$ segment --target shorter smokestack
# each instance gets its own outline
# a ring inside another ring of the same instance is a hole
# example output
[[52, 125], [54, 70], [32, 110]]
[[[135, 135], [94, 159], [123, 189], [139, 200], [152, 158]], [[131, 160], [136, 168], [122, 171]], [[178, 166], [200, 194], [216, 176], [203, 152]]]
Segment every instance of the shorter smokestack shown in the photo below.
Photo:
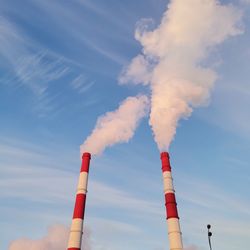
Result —
[[168, 229], [168, 234], [169, 240], [170, 250], [181, 250], [183, 249], [182, 238], [179, 221], [179, 218], [177, 209], [177, 205], [175, 197], [175, 193], [173, 185], [173, 181], [172, 176], [170, 163], [169, 158], [169, 154], [166, 152], [162, 152], [161, 155], [162, 166], [163, 180], [164, 187], [165, 201]]
[[85, 208], [87, 189], [88, 179], [89, 165], [91, 157], [90, 153], [85, 152], [82, 156], [82, 162], [77, 191], [74, 210], [72, 222], [69, 239], [68, 246], [68, 250], [81, 250], [81, 246], [83, 230], [83, 224]]

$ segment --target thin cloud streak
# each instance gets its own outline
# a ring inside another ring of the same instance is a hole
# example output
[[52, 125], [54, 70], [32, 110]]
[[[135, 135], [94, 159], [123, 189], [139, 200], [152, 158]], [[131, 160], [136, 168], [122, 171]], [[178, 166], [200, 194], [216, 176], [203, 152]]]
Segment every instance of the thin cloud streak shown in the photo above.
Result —
[[0, 81], [5, 82], [14, 82], [20, 85], [24, 85], [37, 95], [42, 95], [46, 90], [50, 82], [60, 79], [68, 73], [69, 69], [62, 61], [62, 59], [51, 58], [49, 54], [45, 51], [31, 52], [33, 45], [31, 45], [31, 41], [23, 34], [11, 23], [7, 20], [1, 16], [0, 21], [0, 54], [7, 62], [11, 67], [15, 74], [16, 78], [6, 76]]
[[[10, 165], [6, 164], [4, 169], [1, 170], [3, 178], [0, 184], [0, 197], [5, 198], [11, 197], [12, 198], [42, 203], [64, 204], [72, 204], [74, 197], [74, 189], [76, 185], [78, 175], [67, 171], [60, 170], [34, 165]], [[161, 204], [136, 197], [132, 194], [115, 187], [96, 181], [90, 181], [89, 186], [89, 192], [88, 203], [90, 207], [97, 207], [102, 206], [105, 208], [117, 208], [128, 212], [133, 211], [137, 211], [138, 215], [143, 212], [145, 215], [150, 214], [159, 215], [163, 216]], [[99, 194], [104, 192], [107, 194], [104, 198]], [[61, 189], [62, 185], [65, 189]], [[36, 196], [38, 192], [40, 196]]]
[[198, 179], [191, 176], [180, 176], [181, 180], [179, 180], [182, 184], [178, 192], [178, 197], [186, 202], [193, 203], [193, 205], [202, 207], [207, 209], [211, 211], [213, 210], [218, 212], [222, 212], [226, 210], [233, 212], [237, 211], [241, 214], [245, 214], [246, 216], [250, 216], [250, 212], [248, 208], [250, 206], [250, 202], [245, 200], [245, 201], [241, 199], [235, 195], [230, 192], [226, 192], [215, 185], [205, 180]]
[[[74, 189], [76, 185], [78, 174], [68, 170], [64, 170], [57, 167], [51, 168], [51, 156], [46, 154], [45, 149], [43, 154], [39, 154], [33, 150], [31, 144], [29, 149], [26, 145], [23, 149], [21, 145], [8, 145], [7, 148], [0, 144], [1, 154], [5, 155], [0, 161], [2, 166], [1, 171], [2, 180], [0, 184], [0, 196], [3, 198], [10, 197], [34, 201], [65, 204], [69, 202], [69, 200], [73, 201], [74, 195]], [[101, 204], [106, 207], [115, 207], [123, 210], [130, 211], [134, 210], [151, 214], [162, 214], [159, 204], [136, 197], [131, 193], [113, 186], [108, 185], [98, 181], [90, 180], [89, 187], [89, 205], [92, 206], [97, 207]], [[104, 198], [98, 194], [104, 192], [107, 194]], [[6, 152], [8, 152], [9, 156], [6, 156]], [[40, 196], [36, 196], [38, 192]], [[59, 187], [64, 187], [63, 190]]]
[[[135, 196], [131, 193], [127, 192], [116, 187], [113, 187], [103, 183], [95, 181], [90, 181], [89, 186], [89, 205], [98, 207], [100, 206], [105, 207], [109, 207], [118, 208], [128, 212], [135, 211], [140, 217], [140, 213], [144, 213], [144, 215], [155, 215], [160, 216], [164, 215], [161, 204], [140, 198]], [[105, 193], [105, 196], [101, 196], [100, 193]]]
[[[0, 68], [3, 68], [5, 72], [0, 79], [1, 83], [14, 89], [23, 88], [29, 91], [29, 92], [34, 98], [34, 105], [32, 105], [32, 111], [40, 117], [44, 117], [49, 113], [55, 114], [61, 107], [60, 103], [57, 102], [63, 94], [61, 90], [62, 84], [72, 86], [70, 83], [73, 77], [80, 77], [84, 74], [78, 72], [83, 70], [84, 66], [79, 64], [56, 53], [44, 48], [35, 42], [32, 38], [28, 36], [12, 22], [1, 16], [0, 21], [0, 57], [5, 64]], [[93, 85], [94, 81], [92, 79], [89, 84], [79, 90], [80, 93], [83, 93]], [[60, 88], [55, 88], [55, 84], [59, 83], [60, 80]]]
[[[60, 29], [65, 30], [65, 32], [77, 41], [82, 43], [92, 50], [100, 54], [106, 58], [110, 60], [119, 65], [123, 65], [127, 62], [126, 58], [122, 56], [122, 54], [115, 52], [104, 40], [100, 41], [96, 39], [96, 34], [94, 37], [92, 32], [98, 33], [98, 34], [102, 33], [102, 38], [107, 40], [111, 37], [115, 36], [116, 39], [120, 39], [125, 40], [126, 36], [122, 38], [117, 37], [115, 32], [108, 33], [110, 37], [106, 37], [107, 33], [103, 33], [103, 30], [95, 26], [91, 26], [90, 30], [89, 25], [85, 25], [84, 17], [80, 14], [79, 10], [81, 7], [85, 7], [89, 8], [102, 15], [104, 14], [105, 18], [109, 19], [112, 15], [111, 15], [96, 7], [93, 3], [82, 1], [77, 1], [79, 5], [75, 5], [71, 8], [67, 8], [61, 3], [54, 2], [48, 1], [37, 1], [36, 3], [37, 7], [43, 11], [55, 22], [59, 25]], [[113, 18], [111, 24], [116, 24], [120, 21], [116, 19], [114, 21]], [[122, 29], [126, 28], [126, 24], [124, 27]], [[61, 15], [57, 15], [58, 12]]]
[[86, 92], [90, 89], [92, 88], [95, 83], [94, 81], [89, 81], [89, 79], [84, 75], [82, 74], [78, 76], [71, 82], [72, 87], [76, 90], [81, 94]]
[[250, 119], [249, 112], [247, 108], [250, 104], [250, 90], [248, 84], [240, 81], [235, 84], [231, 84], [227, 82], [222, 82], [219, 87], [215, 91], [213, 101], [211, 107], [203, 112], [198, 112], [197, 116], [204, 121], [209, 124], [215, 125], [221, 129], [235, 135], [241, 136], [243, 140], [249, 141], [250, 137], [250, 127], [247, 125], [250, 123]]

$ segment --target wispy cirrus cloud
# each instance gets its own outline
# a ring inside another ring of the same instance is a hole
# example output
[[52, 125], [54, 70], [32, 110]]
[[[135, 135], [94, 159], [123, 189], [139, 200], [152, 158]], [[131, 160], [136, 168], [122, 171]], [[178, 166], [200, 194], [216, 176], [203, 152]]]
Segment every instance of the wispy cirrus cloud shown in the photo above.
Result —
[[89, 90], [95, 83], [94, 81], [90, 81], [85, 75], [82, 74], [73, 79], [72, 83], [71, 81], [71, 86], [80, 93], [83, 93]]
[[[53, 2], [45, 0], [47, 1], [37, 1], [35, 5], [41, 11], [46, 14], [46, 16], [56, 24], [59, 29], [70, 37], [74, 43], [82, 47], [86, 47], [87, 50], [91, 50], [100, 56], [100, 55], [107, 60], [116, 64], [123, 65], [127, 62], [126, 57], [120, 53], [120, 50], [116, 50], [110, 46], [110, 40], [115, 41], [120, 41], [131, 44], [131, 40], [124, 34], [127, 30], [127, 25], [124, 25], [124, 22], [119, 20], [120, 19], [112, 16], [109, 9], [99, 8], [95, 3], [88, 1], [83, 1], [77, 0], [72, 2], [71, 8], [66, 7], [63, 3], [54, 1]], [[93, 25], [90, 27], [83, 13], [86, 13], [86, 10], [94, 13], [98, 16], [103, 18], [105, 22], [109, 22], [110, 26], [110, 30], [115, 27], [124, 32], [107, 32], [98, 25]], [[99, 35], [101, 35], [101, 40], [99, 39]], [[82, 56], [84, 57], [84, 53]], [[100, 68], [98, 72], [100, 72]]]
[[[101, 182], [95, 181], [90, 181], [89, 186], [90, 191], [89, 192], [91, 196], [89, 199], [89, 205], [98, 207], [101, 206], [104, 208], [110, 208], [108, 207], [118, 208], [126, 212], [135, 212], [139, 217], [141, 212], [146, 216], [153, 215], [158, 216], [156, 215], [164, 216], [161, 204], [148, 200], [137, 197], [133, 194], [125, 191], [114, 186], [111, 186]], [[105, 193], [105, 196], [101, 196], [100, 193]]]
[[89, 82], [83, 81], [83, 66], [57, 53], [44, 48], [36, 42], [29, 36], [17, 25], [3, 16], [0, 16], [0, 69], [4, 72], [0, 79], [1, 84], [6, 85], [14, 89], [19, 88], [23, 88], [26, 90], [33, 96], [34, 104], [32, 108], [35, 113], [39, 116], [43, 116], [60, 109], [57, 101], [63, 93], [62, 89], [66, 87], [72, 90], [76, 88], [81, 95], [95, 84], [93, 80], [89, 80]]
[[[51, 203], [64, 204], [74, 199], [74, 190], [78, 176], [78, 171], [74, 172], [70, 169], [63, 167], [69, 165], [77, 164], [77, 162], [73, 163], [66, 159], [60, 156], [60, 160], [54, 163], [54, 158], [57, 158], [58, 153], [42, 147], [38, 145], [9, 138], [0, 138], [0, 154], [1, 158], [0, 163], [2, 166], [0, 170], [1, 174], [0, 193], [0, 197], [5, 198], [9, 197], [45, 203]], [[114, 186], [95, 180], [90, 180], [89, 185], [89, 206], [98, 208], [101, 204], [105, 208], [117, 208], [128, 212], [133, 211], [142, 212], [147, 214], [162, 215], [161, 205], [149, 200], [140, 198], [130, 192]], [[105, 197], [99, 194], [103, 192], [107, 194]], [[66, 154], [70, 155], [68, 150]], [[63, 185], [64, 189], [60, 189]], [[60, 163], [64, 162], [63, 166]]]
[[239, 213], [250, 217], [250, 212], [248, 208], [250, 204], [249, 200], [244, 200], [236, 195], [226, 191], [214, 184], [206, 180], [195, 178], [191, 176], [183, 175], [182, 174], [181, 179], [182, 187], [186, 187], [180, 189], [178, 193], [179, 198], [198, 207], [212, 211], [216, 211], [218, 214], [222, 213], [226, 210], [230, 212], [238, 211]]
[[56, 59], [51, 61], [49, 54], [46, 51], [35, 54], [28, 55], [28, 53], [19, 59], [18, 59], [14, 66], [20, 84], [23, 84], [30, 88], [35, 94], [40, 95], [44, 94], [50, 83], [60, 79], [69, 73], [69, 67], [65, 66], [65, 65], [62, 59]]
[[[0, 197], [5, 198], [15, 198], [44, 203], [65, 204], [71, 200], [73, 203], [74, 189], [75, 188], [78, 175], [72, 171], [56, 166], [51, 155], [45, 149], [30, 145], [22, 145], [14, 141], [13, 143], [0, 143], [0, 154], [1, 158], [0, 163], [2, 166], [1, 170]], [[162, 215], [162, 210], [160, 204], [144, 199], [137, 197], [130, 192], [125, 191], [114, 186], [109, 185], [99, 181], [90, 180], [89, 185], [89, 192], [90, 196], [88, 202], [89, 206], [94, 207], [98, 207], [101, 205], [105, 208], [117, 208], [127, 212], [133, 211], [142, 212], [146, 214]], [[99, 194], [103, 192], [107, 194], [105, 197]], [[62, 185], [65, 189], [61, 189]], [[38, 192], [40, 196], [36, 196]], [[54, 158], [56, 155], [54, 151]]]
[[2, 59], [1, 62], [5, 62], [7, 64], [2, 65], [8, 73], [4, 75], [0, 82], [5, 83], [11, 83], [25, 86], [38, 96], [44, 94], [50, 83], [63, 77], [69, 72], [69, 67], [65, 65], [62, 58], [56, 58], [47, 51], [36, 48], [32, 43], [33, 42], [12, 23], [2, 16], [0, 19], [0, 55]]
[[207, 122], [211, 124], [215, 125], [224, 130], [233, 134], [240, 136], [245, 140], [249, 141], [250, 129], [248, 125], [250, 123], [250, 119], [249, 112], [247, 108], [250, 104], [250, 90], [248, 82], [244, 81], [242, 82], [240, 78], [233, 80], [237, 82], [223, 82], [216, 90], [214, 94], [214, 99], [211, 108], [206, 110], [206, 112], [199, 112], [198, 117]]

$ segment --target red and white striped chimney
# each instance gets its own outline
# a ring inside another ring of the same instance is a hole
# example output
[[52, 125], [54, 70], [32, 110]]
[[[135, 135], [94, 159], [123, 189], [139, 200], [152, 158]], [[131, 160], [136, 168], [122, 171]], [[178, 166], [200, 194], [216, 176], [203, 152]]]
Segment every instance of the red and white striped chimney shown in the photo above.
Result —
[[81, 246], [83, 230], [83, 224], [85, 208], [87, 189], [88, 179], [89, 165], [91, 157], [90, 153], [85, 152], [82, 156], [82, 162], [77, 191], [74, 210], [72, 222], [69, 239], [68, 244], [68, 250], [81, 250]]
[[182, 238], [182, 234], [180, 228], [178, 213], [177, 209], [177, 205], [175, 197], [175, 193], [173, 185], [173, 181], [171, 172], [171, 168], [169, 158], [169, 154], [166, 152], [162, 152], [161, 155], [162, 166], [163, 182], [164, 186], [165, 202], [167, 218], [168, 232], [170, 250], [183, 250]]

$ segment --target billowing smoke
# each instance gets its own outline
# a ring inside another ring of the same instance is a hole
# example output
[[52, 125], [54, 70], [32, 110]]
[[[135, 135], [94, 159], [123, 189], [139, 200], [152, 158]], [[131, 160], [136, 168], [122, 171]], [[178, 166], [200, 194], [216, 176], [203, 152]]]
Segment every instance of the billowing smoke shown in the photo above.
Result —
[[67, 244], [69, 233], [69, 229], [66, 227], [62, 225], [54, 225], [49, 228], [46, 236], [38, 240], [34, 240], [28, 239], [25, 238], [13, 241], [10, 245], [9, 250], [45, 250], [43, 249], [52, 250], [58, 250], [65, 249], [67, 248]]
[[160, 25], [155, 29], [151, 31], [148, 30], [148, 21], [142, 20], [137, 27], [135, 34], [136, 39], [140, 42], [143, 47], [142, 53], [134, 58], [131, 63], [123, 72], [120, 78], [120, 83], [132, 82], [135, 84], [141, 83], [145, 85], [149, 83], [152, 91], [151, 104], [150, 123], [158, 146], [160, 151], [167, 150], [175, 134], [179, 119], [189, 117], [195, 107], [208, 103], [211, 90], [217, 77], [216, 72], [209, 66], [209, 55], [214, 48], [228, 38], [243, 33], [240, 27], [241, 21], [242, 13], [232, 5], [222, 5], [218, 0], [171, 0], [162, 18]]
[[[27, 239], [25, 238], [16, 240], [11, 243], [8, 250], [58, 250], [67, 249], [67, 245], [69, 236], [69, 228], [66, 227], [62, 225], [52, 225], [48, 230], [48, 232], [46, 236], [40, 239], [36, 240]], [[90, 231], [87, 227], [85, 230], [84, 228], [83, 241], [83, 250], [91, 250], [91, 242]]]
[[128, 140], [132, 138], [140, 120], [147, 114], [148, 106], [148, 99], [145, 95], [141, 95], [136, 97], [129, 97], [123, 101], [120, 105], [118, 109], [112, 112], [108, 112], [102, 116], [98, 118], [96, 125], [90, 136], [86, 140], [81, 146], [81, 153], [87, 151], [94, 155], [102, 153], [107, 146], [111, 146], [117, 143], [130, 141]]

